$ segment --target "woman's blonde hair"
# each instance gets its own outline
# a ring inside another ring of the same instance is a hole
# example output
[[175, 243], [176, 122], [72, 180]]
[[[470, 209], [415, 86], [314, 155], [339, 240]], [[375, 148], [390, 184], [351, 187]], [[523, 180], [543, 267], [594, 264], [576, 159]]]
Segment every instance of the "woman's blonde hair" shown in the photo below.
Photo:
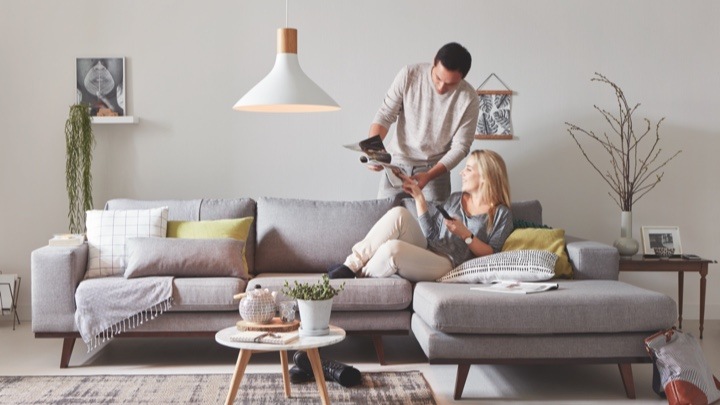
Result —
[[496, 212], [498, 205], [505, 205], [509, 210], [511, 200], [508, 176], [505, 162], [499, 154], [491, 150], [473, 150], [470, 155], [475, 158], [475, 160], [479, 173], [483, 176], [484, 182], [482, 189], [480, 190], [483, 200], [491, 206], [488, 212], [488, 221], [487, 228], [489, 232], [493, 227]]

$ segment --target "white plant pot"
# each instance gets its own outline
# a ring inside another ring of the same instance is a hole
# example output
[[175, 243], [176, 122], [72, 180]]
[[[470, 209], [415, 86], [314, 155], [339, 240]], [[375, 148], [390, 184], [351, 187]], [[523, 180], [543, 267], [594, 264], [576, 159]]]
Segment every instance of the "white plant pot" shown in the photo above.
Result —
[[301, 323], [299, 332], [300, 336], [323, 336], [329, 334], [329, 323], [331, 312], [333, 298], [325, 300], [297, 300]]

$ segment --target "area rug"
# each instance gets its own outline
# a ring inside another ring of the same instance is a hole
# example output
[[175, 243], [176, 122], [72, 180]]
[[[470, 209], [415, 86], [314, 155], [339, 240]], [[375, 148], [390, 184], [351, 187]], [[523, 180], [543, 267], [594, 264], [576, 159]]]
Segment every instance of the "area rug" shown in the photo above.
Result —
[[[206, 374], [202, 375], [107, 375], [85, 376], [34, 376], [0, 377], [0, 404], [201, 404], [223, 404], [228, 391], [231, 374]], [[420, 371], [402, 372], [363, 373], [362, 385], [345, 388], [334, 382], [327, 382], [331, 404], [436, 404], [432, 391]], [[278, 374], [245, 374], [238, 391], [234, 404], [298, 404], [321, 403], [315, 382], [291, 385], [292, 398], [284, 398], [282, 376]]]

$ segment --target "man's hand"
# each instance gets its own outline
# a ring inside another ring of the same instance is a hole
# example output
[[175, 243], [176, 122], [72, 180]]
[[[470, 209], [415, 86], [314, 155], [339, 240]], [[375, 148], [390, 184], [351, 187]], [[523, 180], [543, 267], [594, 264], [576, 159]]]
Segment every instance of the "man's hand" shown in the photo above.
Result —
[[403, 181], [402, 187], [403, 191], [411, 195], [415, 200], [422, 199], [424, 202], [424, 196], [421, 189], [419, 187], [416, 180], [402, 173], [398, 173], [398, 175]]
[[368, 163], [364, 165], [370, 170], [375, 171], [379, 171], [383, 170], [383, 166], [381, 165], [374, 164], [370, 163]]
[[422, 172], [416, 174], [412, 176], [412, 179], [416, 181], [419, 188], [422, 189], [426, 186], [428, 182], [432, 180], [431, 176], [426, 172]]

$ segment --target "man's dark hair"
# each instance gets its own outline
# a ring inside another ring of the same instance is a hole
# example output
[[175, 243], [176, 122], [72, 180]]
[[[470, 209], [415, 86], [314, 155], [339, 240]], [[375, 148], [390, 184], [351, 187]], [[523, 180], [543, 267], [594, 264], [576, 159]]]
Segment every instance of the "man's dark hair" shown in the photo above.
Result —
[[471, 56], [467, 49], [457, 43], [453, 42], [445, 45], [438, 50], [434, 60], [434, 66], [439, 62], [448, 70], [460, 72], [464, 79], [471, 67]]

